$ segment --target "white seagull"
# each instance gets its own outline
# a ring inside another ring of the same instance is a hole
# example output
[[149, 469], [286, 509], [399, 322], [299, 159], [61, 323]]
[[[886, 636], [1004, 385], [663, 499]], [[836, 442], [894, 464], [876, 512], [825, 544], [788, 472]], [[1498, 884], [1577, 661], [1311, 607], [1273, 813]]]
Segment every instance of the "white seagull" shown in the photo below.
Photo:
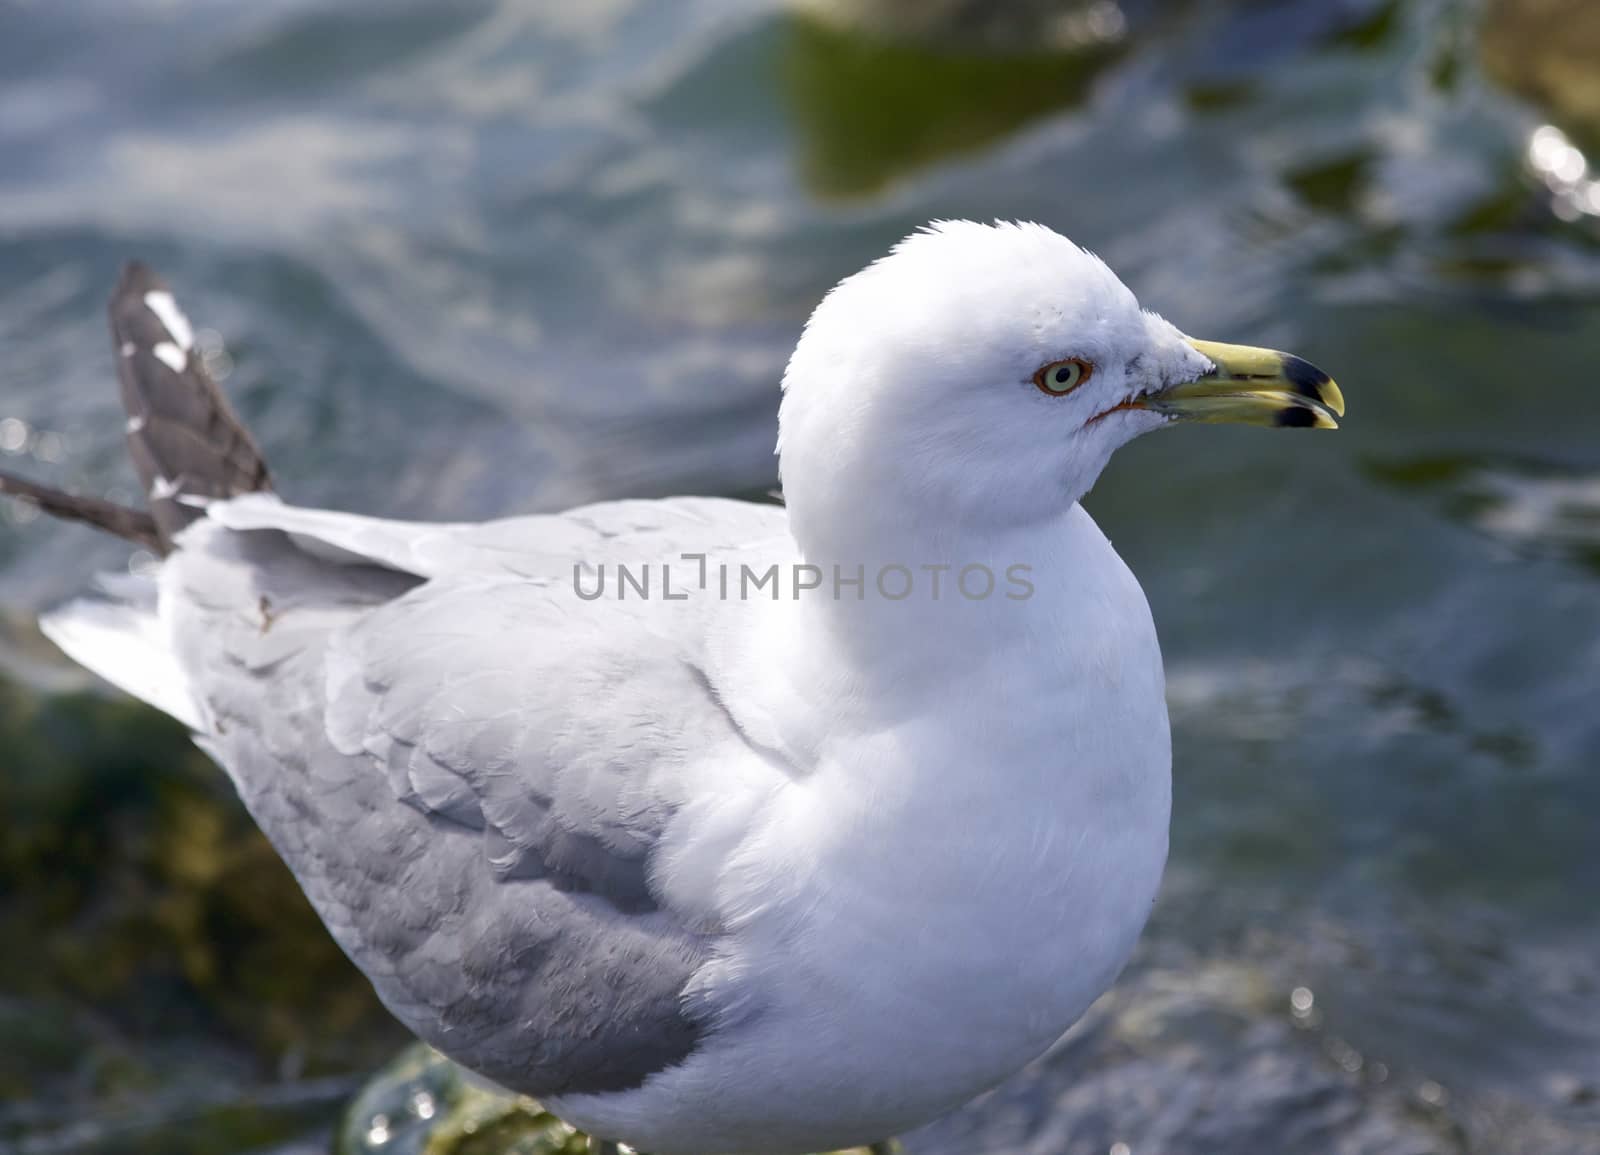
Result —
[[1161, 655], [1142, 589], [1079, 502], [1121, 444], [1182, 420], [1332, 428], [1344, 404], [1329, 376], [1288, 354], [1194, 340], [1147, 310], [1099, 259], [1038, 224], [929, 225], [835, 288], [815, 310], [785, 372], [778, 446], [787, 507], [705, 498], [613, 502], [480, 524], [416, 524], [296, 507], [276, 498], [261, 453], [206, 373], [172, 293], [144, 266], [128, 267], [110, 306], [130, 446], [149, 510], [123, 509], [8, 477], [0, 489], [154, 547], [162, 557], [154, 577], [122, 578], [44, 618], [43, 629], [75, 660], [183, 722], [227, 773], [334, 936], [403, 1024], [440, 1051], [502, 1086], [531, 1094], [590, 1135], [663, 1155], [790, 1155], [878, 1141], [953, 1109], [1049, 1049], [1117, 976], [1147, 919], [1167, 857], [1171, 755]]

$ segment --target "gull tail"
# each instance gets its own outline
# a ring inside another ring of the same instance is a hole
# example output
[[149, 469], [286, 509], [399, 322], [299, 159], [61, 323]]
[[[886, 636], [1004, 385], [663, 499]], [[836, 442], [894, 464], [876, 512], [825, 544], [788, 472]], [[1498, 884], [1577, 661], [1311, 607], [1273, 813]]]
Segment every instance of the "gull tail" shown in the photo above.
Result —
[[[181, 531], [200, 516], [209, 501], [271, 490], [270, 474], [259, 448], [205, 367], [195, 345], [193, 329], [165, 283], [148, 267], [135, 261], [125, 268], [109, 303], [109, 317], [130, 455], [147, 497], [147, 508], [139, 509], [74, 494], [0, 473], [0, 492], [31, 502], [53, 516], [85, 522], [167, 556]], [[203, 717], [173, 650], [163, 618], [157, 578], [120, 576], [101, 580], [103, 597], [76, 600], [42, 617], [40, 628], [75, 661], [196, 730], [203, 729]]]
[[208, 500], [271, 490], [270, 474], [259, 448], [209, 373], [195, 348], [193, 329], [165, 283], [148, 266], [134, 261], [125, 268], [109, 303], [109, 318], [122, 402], [127, 415], [126, 433], [129, 452], [147, 497], [148, 509], [136, 509], [73, 494], [0, 472], [0, 491], [33, 503], [50, 515], [88, 523], [165, 555], [171, 551], [176, 534], [197, 518]]

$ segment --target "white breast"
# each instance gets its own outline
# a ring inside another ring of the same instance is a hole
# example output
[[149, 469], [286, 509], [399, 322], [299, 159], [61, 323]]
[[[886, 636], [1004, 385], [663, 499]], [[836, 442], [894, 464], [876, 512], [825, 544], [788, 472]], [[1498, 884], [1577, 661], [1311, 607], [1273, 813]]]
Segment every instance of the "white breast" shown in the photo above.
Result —
[[958, 678], [918, 688], [919, 699], [880, 712], [837, 701], [829, 717], [845, 720], [816, 741], [816, 767], [767, 800], [719, 875], [717, 903], [731, 932], [723, 954], [697, 976], [694, 997], [717, 1009], [721, 1025], [683, 1065], [652, 1077], [640, 1091], [561, 1102], [567, 1118], [658, 1152], [797, 1152], [841, 1148], [910, 1128], [989, 1088], [1047, 1049], [1116, 977], [1146, 920], [1165, 862], [1170, 801], [1170, 751], [1159, 651], [1142, 591], [1085, 513], [1074, 531], [1072, 582], [1051, 587], [1025, 609], [1035, 626], [972, 659]]

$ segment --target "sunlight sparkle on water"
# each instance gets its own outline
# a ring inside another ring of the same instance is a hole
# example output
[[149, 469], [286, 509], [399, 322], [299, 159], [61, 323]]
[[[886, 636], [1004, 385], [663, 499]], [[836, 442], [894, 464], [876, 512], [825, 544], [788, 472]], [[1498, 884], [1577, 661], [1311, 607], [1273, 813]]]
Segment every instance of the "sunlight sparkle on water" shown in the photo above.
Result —
[[1291, 992], [1290, 999], [1291, 1011], [1296, 1018], [1305, 1018], [1310, 1015], [1314, 1007], [1314, 993], [1307, 987], [1301, 986], [1296, 988]]
[[1531, 132], [1526, 148], [1526, 161], [1530, 169], [1545, 185], [1552, 196], [1552, 210], [1563, 220], [1574, 221], [1584, 216], [1600, 216], [1600, 180], [1590, 178], [1590, 166], [1584, 153], [1570, 141], [1564, 132], [1553, 125], [1545, 124]]
[[21, 418], [8, 417], [0, 421], [0, 452], [15, 454], [22, 452], [28, 443], [30, 428]]

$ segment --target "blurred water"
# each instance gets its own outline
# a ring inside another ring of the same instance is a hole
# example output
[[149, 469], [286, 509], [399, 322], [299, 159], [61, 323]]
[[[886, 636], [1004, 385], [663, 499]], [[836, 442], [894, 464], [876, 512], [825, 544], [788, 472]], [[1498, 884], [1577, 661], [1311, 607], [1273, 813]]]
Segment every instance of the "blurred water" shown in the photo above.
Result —
[[[827, 286], [930, 217], [1038, 218], [1101, 252], [1147, 303], [1193, 334], [1292, 348], [1336, 373], [1351, 404], [1344, 431], [1328, 437], [1194, 429], [1146, 439], [1121, 454], [1088, 503], [1149, 591], [1168, 660], [1177, 768], [1173, 863], [1155, 923], [1123, 985], [1055, 1055], [991, 1097], [909, 1140], [912, 1151], [1145, 1151], [1600, 1152], [1600, 775], [1600, 388], [1600, 243], [1583, 144], [1599, 141], [1600, 28], [1584, 1], [1278, 0], [785, 5], [749, 0], [472, 1], [447, 6], [384, 0], [0, 0], [0, 464], [102, 493], [131, 492], [101, 308], [120, 261], [143, 255], [174, 281], [291, 499], [422, 518], [484, 516], [628, 494], [757, 491], [772, 485], [777, 374], [804, 316]], [[1, 660], [29, 699], [78, 684], [26, 630], [29, 614], [127, 557], [118, 544], [7, 509], [0, 541]], [[119, 1149], [96, 1120], [145, 1127], [116, 1094], [36, 1078], [0, 1109], [0, 1151]], [[271, 1048], [229, 1076], [242, 1102], [300, 1084]], [[210, 1103], [204, 1082], [145, 1086], [141, 1102]]]

